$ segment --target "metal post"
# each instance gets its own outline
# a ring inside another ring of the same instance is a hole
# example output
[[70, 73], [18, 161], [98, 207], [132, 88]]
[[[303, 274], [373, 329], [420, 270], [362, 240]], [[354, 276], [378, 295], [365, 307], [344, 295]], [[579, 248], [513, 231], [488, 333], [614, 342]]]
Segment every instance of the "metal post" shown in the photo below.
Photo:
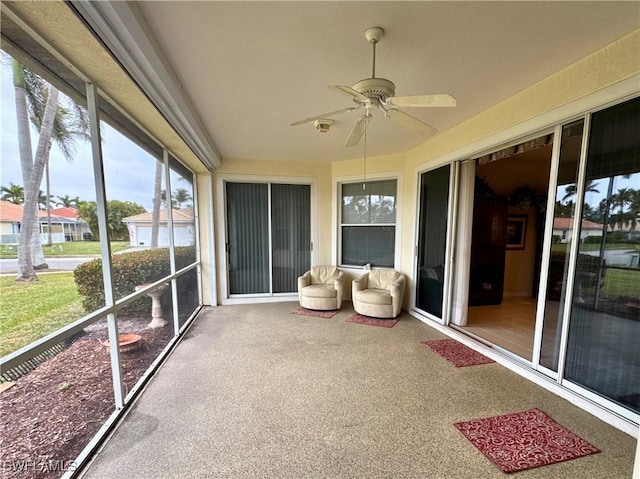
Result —
[[[108, 233], [107, 220], [107, 207], [104, 177], [97, 90], [94, 84], [87, 83], [86, 88], [88, 109], [90, 121], [91, 144], [96, 195], [97, 213], [100, 236], [103, 279], [106, 306], [113, 307], [114, 303], [114, 292], [112, 280], [112, 273], [111, 252]], [[115, 405], [116, 409], [121, 409], [124, 404], [124, 388], [122, 377], [118, 339], [118, 326], [115, 314], [111, 312], [107, 316], [111, 363]]]

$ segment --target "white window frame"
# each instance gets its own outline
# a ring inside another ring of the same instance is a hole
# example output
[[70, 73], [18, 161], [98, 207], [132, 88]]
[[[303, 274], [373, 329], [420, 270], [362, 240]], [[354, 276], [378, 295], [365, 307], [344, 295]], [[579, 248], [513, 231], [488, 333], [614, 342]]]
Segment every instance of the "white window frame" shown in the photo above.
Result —
[[[402, 172], [396, 171], [374, 174], [367, 174], [366, 179], [363, 180], [362, 176], [353, 176], [334, 178], [333, 201], [332, 209], [334, 213], [334, 236], [332, 240], [332, 257], [334, 261], [341, 269], [350, 270], [365, 270], [364, 266], [360, 265], [350, 265], [342, 263], [342, 194], [342, 185], [357, 183], [390, 180], [396, 180], [396, 213], [394, 245], [394, 263], [392, 267], [376, 267], [374, 264], [374, 269], [398, 269], [401, 262], [402, 220], [402, 199], [404, 190], [403, 185], [403, 177]], [[377, 226], [387, 226], [391, 224], [377, 224]]]

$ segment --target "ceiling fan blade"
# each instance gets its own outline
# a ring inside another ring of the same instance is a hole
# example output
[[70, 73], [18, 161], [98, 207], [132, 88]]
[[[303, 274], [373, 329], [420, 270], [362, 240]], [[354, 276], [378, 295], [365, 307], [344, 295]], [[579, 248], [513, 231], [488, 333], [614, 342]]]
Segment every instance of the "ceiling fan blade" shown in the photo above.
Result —
[[369, 102], [369, 98], [357, 91], [352, 88], [347, 86], [334, 85], [328, 87], [336, 91], [347, 95], [351, 97], [358, 102], [363, 103]]
[[387, 103], [399, 107], [455, 107], [457, 103], [456, 99], [450, 95], [446, 94], [436, 94], [432, 95], [421, 95], [407, 96], [391, 97], [387, 99]]
[[354, 107], [350, 107], [335, 111], [330, 112], [315, 116], [311, 117], [292, 123], [290, 126], [297, 126], [305, 123], [312, 122], [316, 120], [329, 117], [334, 116], [352, 111], [359, 108], [359, 106]]
[[372, 116], [370, 114], [366, 114], [359, 118], [356, 122], [345, 144], [345, 147], [352, 147], [357, 145], [361, 140], [365, 130], [365, 122], [368, 122]]
[[414, 117], [400, 110], [390, 109], [386, 111], [386, 116], [394, 122], [407, 129], [425, 137], [428, 137], [436, 133], [436, 129], [426, 124]]

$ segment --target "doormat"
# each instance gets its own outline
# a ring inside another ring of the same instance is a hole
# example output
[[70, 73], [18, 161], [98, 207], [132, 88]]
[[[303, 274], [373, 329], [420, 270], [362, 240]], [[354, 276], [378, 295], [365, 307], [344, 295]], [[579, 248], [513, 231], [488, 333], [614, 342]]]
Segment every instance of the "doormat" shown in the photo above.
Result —
[[294, 314], [306, 316], [326, 318], [330, 318], [336, 315], [340, 310], [320, 311], [307, 309], [303, 307], [298, 307], [297, 309], [291, 312], [291, 314]]
[[599, 450], [556, 422], [535, 407], [528, 411], [457, 423], [453, 425], [492, 462], [505, 473], [511, 473], [570, 460], [601, 452]]
[[382, 327], [388, 328], [392, 328], [399, 320], [399, 318], [391, 319], [382, 319], [374, 318], [359, 314], [355, 314], [355, 315], [347, 319], [346, 321], [356, 323]]
[[421, 342], [448, 361], [458, 367], [463, 367], [493, 363], [496, 362], [489, 358], [459, 342], [452, 339], [441, 339]]

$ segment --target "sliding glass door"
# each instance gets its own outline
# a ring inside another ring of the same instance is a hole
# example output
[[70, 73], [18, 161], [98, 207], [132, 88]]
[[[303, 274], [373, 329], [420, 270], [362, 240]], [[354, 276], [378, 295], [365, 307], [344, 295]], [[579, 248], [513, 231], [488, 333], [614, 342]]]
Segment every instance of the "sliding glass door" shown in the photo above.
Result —
[[640, 415], [640, 268], [638, 260], [640, 253], [640, 97], [586, 116], [582, 119], [563, 126], [557, 173], [557, 185], [553, 212], [553, 232], [548, 263], [544, 315], [542, 319], [538, 369], [566, 386], [636, 422]]
[[311, 243], [310, 234], [310, 186], [293, 184], [247, 183], [226, 182], [227, 244], [226, 243], [228, 273], [229, 295], [268, 295], [280, 293], [291, 293], [297, 291], [297, 278], [310, 268]]
[[423, 173], [420, 178], [420, 197], [417, 262], [416, 307], [421, 310], [442, 320], [445, 295], [445, 268], [449, 211], [450, 183], [451, 164], [437, 169]]
[[582, 207], [581, 222], [575, 229], [580, 242], [575, 269], [564, 376], [567, 380], [640, 415], [640, 295], [640, 269], [638, 262], [640, 245], [640, 98], [592, 114], [585, 177], [582, 190]]

